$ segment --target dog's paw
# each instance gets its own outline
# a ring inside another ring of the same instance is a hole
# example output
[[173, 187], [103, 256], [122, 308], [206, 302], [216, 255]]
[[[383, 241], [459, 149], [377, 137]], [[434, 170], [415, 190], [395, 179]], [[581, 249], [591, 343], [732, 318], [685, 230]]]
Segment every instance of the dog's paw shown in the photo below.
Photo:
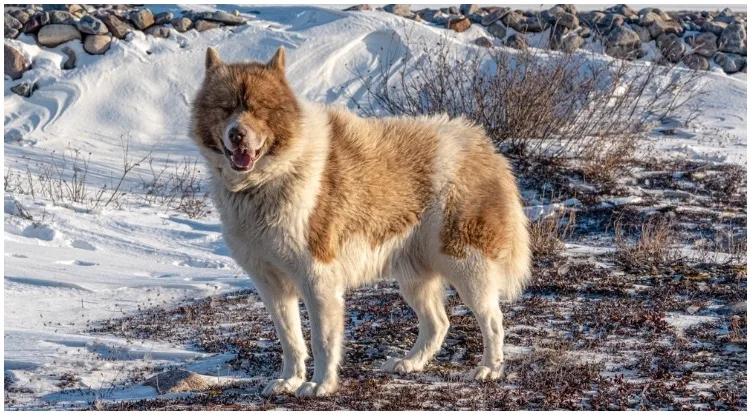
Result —
[[408, 373], [419, 372], [423, 370], [422, 366], [418, 365], [413, 361], [409, 359], [403, 359], [391, 357], [381, 366], [380, 371], [385, 372], [398, 373], [402, 373], [406, 374]]
[[261, 394], [267, 396], [281, 394], [290, 394], [295, 392], [305, 380], [301, 378], [295, 377], [285, 379], [276, 379], [268, 383]]
[[295, 395], [298, 397], [317, 397], [328, 396], [334, 393], [338, 390], [338, 385], [334, 383], [335, 384], [329, 384], [323, 383], [319, 384], [315, 382], [303, 382], [296, 391]]
[[502, 363], [497, 366], [493, 368], [488, 366], [479, 366], [470, 371], [467, 375], [467, 380], [478, 380], [482, 381], [487, 380], [494, 380], [502, 378], [504, 374], [504, 364]]

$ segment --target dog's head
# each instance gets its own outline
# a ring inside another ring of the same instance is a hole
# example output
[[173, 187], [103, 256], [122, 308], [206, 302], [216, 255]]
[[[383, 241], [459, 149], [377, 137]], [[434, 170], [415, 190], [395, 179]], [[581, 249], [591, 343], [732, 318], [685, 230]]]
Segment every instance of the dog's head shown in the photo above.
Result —
[[219, 168], [227, 167], [240, 174], [263, 168], [290, 143], [297, 133], [299, 127], [300, 107], [284, 75], [285, 51], [282, 46], [268, 63], [247, 62], [224, 64], [215, 49], [209, 48], [206, 54], [206, 76], [194, 103], [192, 133], [198, 144], [211, 152], [223, 155]]

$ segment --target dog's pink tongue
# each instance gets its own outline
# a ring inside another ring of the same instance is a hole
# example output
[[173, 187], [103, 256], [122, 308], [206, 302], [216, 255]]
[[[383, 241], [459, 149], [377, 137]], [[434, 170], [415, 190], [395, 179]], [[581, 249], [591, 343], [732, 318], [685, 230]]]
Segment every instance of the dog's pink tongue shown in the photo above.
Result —
[[232, 154], [232, 158], [233, 162], [237, 167], [242, 168], [247, 168], [251, 166], [253, 162], [251, 156], [246, 152], [241, 152], [239, 151]]

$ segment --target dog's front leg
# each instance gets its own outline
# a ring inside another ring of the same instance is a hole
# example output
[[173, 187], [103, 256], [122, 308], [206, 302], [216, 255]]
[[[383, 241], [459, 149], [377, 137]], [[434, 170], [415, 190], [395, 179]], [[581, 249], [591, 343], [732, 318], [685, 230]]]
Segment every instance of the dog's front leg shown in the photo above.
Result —
[[311, 341], [314, 360], [314, 372], [312, 380], [301, 385], [296, 392], [297, 397], [330, 395], [338, 390], [338, 370], [342, 355], [342, 348], [344, 325], [344, 289], [336, 284], [326, 284], [319, 280], [315, 282], [308, 282], [302, 293], [310, 317], [311, 327]]
[[306, 374], [305, 360], [307, 359], [307, 351], [302, 333], [297, 290], [289, 279], [268, 270], [260, 275], [253, 278], [254, 284], [270, 315], [280, 340], [283, 352], [283, 366], [281, 377], [272, 381], [265, 387], [263, 394], [268, 395], [295, 392], [305, 380]]

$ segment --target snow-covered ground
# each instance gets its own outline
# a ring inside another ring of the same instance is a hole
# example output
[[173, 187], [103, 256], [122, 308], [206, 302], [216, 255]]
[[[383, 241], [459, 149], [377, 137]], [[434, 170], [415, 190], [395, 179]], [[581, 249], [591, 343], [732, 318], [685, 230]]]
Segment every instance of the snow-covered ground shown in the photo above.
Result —
[[[122, 174], [124, 141], [132, 161], [150, 155], [155, 166], [167, 165], [169, 161], [198, 158], [198, 154], [187, 133], [190, 102], [202, 79], [205, 49], [214, 46], [225, 60], [267, 60], [280, 45], [287, 48], [287, 76], [298, 95], [313, 101], [353, 106], [348, 97], [363, 98], [366, 91], [352, 71], [376, 70], [379, 57], [389, 50], [408, 50], [403, 34], [435, 41], [448, 34], [461, 47], [476, 48], [472, 42], [485, 30], [477, 24], [460, 34], [381, 12], [348, 12], [310, 6], [281, 7], [217, 6], [226, 10], [237, 9], [251, 20], [247, 25], [204, 32], [171, 33], [168, 39], [153, 38], [136, 31], [129, 41], [114, 40], [111, 50], [103, 56], [88, 56], [76, 42], [66, 44], [78, 52], [78, 68], [69, 72], [59, 69], [64, 56], [60, 48], [39, 48], [31, 37], [23, 35], [11, 43], [35, 62], [21, 81], [37, 81], [41, 88], [28, 99], [9, 92], [20, 81], [4, 81], [4, 172], [39, 174], [52, 159], [79, 149], [89, 160], [87, 181], [93, 190], [106, 184], [110, 190]], [[170, 363], [206, 362], [206, 373], [217, 373], [211, 355], [157, 340], [133, 341], [87, 332], [93, 322], [128, 315], [151, 306], [217, 295], [252, 286], [227, 253], [217, 215], [211, 212], [203, 219], [191, 219], [175, 211], [131, 197], [121, 204], [91, 209], [75, 203], [55, 203], [31, 195], [5, 194], [4, 228], [4, 375], [17, 387], [32, 390], [17, 406], [71, 401], [85, 403], [97, 399], [135, 398], [156, 395], [150, 387], [120, 391], [113, 388], [136, 371]], [[727, 162], [747, 165], [746, 77], [708, 73], [703, 81], [707, 93], [697, 99], [701, 114], [691, 125], [670, 136], [654, 135], [654, 154], [703, 162]], [[143, 162], [128, 177], [120, 189], [136, 195], [143, 191], [142, 181], [152, 177], [150, 167]], [[80, 385], [93, 392], [69, 395], [60, 392], [61, 375], [74, 372]], [[153, 11], [180, 11], [180, 6], [153, 6]], [[672, 315], [670, 323], [682, 328], [690, 323]], [[530, 208], [529, 212], [544, 215], [550, 207]], [[21, 218], [17, 202], [35, 221]]]

